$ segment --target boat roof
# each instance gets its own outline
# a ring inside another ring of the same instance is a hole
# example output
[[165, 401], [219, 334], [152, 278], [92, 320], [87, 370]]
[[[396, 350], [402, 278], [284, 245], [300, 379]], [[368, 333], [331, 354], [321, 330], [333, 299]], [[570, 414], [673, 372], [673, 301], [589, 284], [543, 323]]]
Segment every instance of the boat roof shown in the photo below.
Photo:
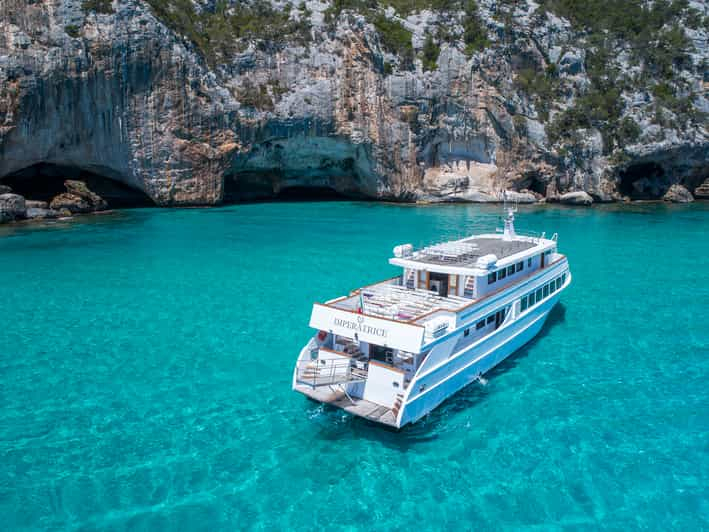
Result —
[[456, 241], [442, 243], [426, 247], [416, 252], [407, 259], [426, 264], [436, 264], [450, 266], [475, 267], [477, 260], [481, 257], [492, 254], [496, 256], [498, 260], [523, 252], [538, 245], [537, 241], [531, 241], [526, 238], [522, 239], [505, 240], [497, 236], [482, 236], [478, 237], [471, 237]]
[[[514, 234], [511, 238], [500, 234], [487, 234], [468, 237], [458, 240], [440, 243], [415, 250], [409, 245], [399, 246], [394, 250], [408, 248], [405, 253], [395, 254], [395, 257], [389, 259], [390, 264], [406, 268], [423, 269], [445, 273], [478, 274], [484, 273], [488, 268], [501, 267], [520, 260], [554, 246], [555, 242], [542, 236], [526, 236]], [[478, 264], [478, 259], [483, 257], [492, 257], [492, 261], [483, 267]]]

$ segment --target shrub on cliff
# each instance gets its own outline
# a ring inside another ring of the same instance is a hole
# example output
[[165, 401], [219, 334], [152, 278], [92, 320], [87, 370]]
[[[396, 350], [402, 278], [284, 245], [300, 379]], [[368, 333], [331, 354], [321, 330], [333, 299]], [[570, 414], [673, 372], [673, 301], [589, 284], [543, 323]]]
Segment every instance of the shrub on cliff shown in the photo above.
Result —
[[432, 35], [428, 34], [424, 43], [422, 51], [422, 62], [424, 71], [431, 71], [437, 69], [437, 62], [440, 52], [440, 47], [435, 42]]
[[402, 64], [405, 68], [409, 67], [413, 62], [414, 53], [412, 42], [412, 33], [408, 30], [398, 20], [389, 19], [383, 14], [377, 14], [373, 21], [373, 23], [379, 34], [383, 47], [388, 51], [396, 55], [400, 58]]
[[78, 26], [74, 25], [68, 25], [64, 27], [64, 29], [66, 34], [73, 38], [78, 38], [80, 35], [80, 29]]
[[81, 4], [82, 10], [87, 13], [90, 12], [94, 12], [102, 14], [110, 14], [114, 13], [111, 0], [83, 0]]
[[463, 40], [465, 48], [465, 53], [469, 56], [478, 51], [480, 51], [489, 46], [489, 41], [487, 36], [487, 32], [478, 14], [478, 8], [475, 0], [466, 0], [463, 6], [465, 13], [463, 20]]
[[307, 42], [310, 38], [310, 25], [307, 10], [304, 5], [299, 16], [290, 17], [290, 9], [276, 10], [267, 0], [257, 0], [249, 4], [241, 3], [231, 6], [224, 0], [218, 0], [211, 10], [207, 9], [197, 14], [191, 0], [147, 0], [156, 16], [176, 32], [182, 35], [193, 43], [209, 63], [213, 64], [226, 59], [242, 47], [241, 40], [256, 40], [262, 44], [280, 46], [290, 42]]

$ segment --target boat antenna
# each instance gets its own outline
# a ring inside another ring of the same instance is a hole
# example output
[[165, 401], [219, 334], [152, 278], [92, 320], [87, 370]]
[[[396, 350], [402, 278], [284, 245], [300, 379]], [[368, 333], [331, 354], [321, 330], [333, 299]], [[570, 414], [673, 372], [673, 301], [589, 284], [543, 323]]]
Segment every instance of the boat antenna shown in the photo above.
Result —
[[503, 240], [509, 241], [514, 239], [516, 235], [514, 225], [514, 213], [517, 212], [517, 203], [515, 202], [511, 205], [508, 204], [506, 190], [503, 190], [503, 209], [507, 216], [505, 219], [504, 223]]

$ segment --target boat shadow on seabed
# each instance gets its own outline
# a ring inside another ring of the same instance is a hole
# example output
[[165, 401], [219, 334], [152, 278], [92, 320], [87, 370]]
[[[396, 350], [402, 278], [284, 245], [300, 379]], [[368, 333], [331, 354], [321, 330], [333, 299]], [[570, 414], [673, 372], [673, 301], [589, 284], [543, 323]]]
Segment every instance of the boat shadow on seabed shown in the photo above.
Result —
[[446, 426], [455, 414], [475, 407], [491, 393], [485, 383], [513, 369], [529, 355], [529, 351], [538, 342], [543, 340], [553, 328], [566, 320], [566, 308], [560, 301], [550, 312], [546, 322], [540, 331], [532, 340], [486, 374], [480, 382], [470, 384], [449, 398], [422, 419], [412, 425], [408, 425], [398, 430], [355, 416], [344, 413], [338, 408], [321, 405], [324, 416], [320, 437], [333, 440], [355, 436], [375, 440], [393, 449], [404, 451], [416, 444], [438, 439], [440, 433], [447, 430]]

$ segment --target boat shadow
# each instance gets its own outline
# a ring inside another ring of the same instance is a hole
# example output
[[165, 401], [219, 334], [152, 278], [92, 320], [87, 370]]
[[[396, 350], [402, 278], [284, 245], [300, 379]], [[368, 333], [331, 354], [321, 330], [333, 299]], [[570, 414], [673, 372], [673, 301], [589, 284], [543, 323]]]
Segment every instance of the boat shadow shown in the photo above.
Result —
[[[472, 383], [447, 399], [430, 413], [416, 423], [397, 430], [359, 417], [350, 415], [335, 407], [322, 405], [322, 420], [320, 437], [331, 440], [350, 439], [354, 436], [359, 438], [371, 440], [392, 449], [404, 452], [417, 445], [438, 439], [442, 433], [460, 429], [455, 423], [455, 415], [481, 404], [492, 392], [489, 386], [479, 383]], [[545, 324], [537, 335], [529, 342], [485, 375], [483, 380], [488, 381], [512, 370], [527, 357], [536, 343], [544, 339], [552, 329], [566, 320], [566, 307], [559, 302], [550, 312]]]

